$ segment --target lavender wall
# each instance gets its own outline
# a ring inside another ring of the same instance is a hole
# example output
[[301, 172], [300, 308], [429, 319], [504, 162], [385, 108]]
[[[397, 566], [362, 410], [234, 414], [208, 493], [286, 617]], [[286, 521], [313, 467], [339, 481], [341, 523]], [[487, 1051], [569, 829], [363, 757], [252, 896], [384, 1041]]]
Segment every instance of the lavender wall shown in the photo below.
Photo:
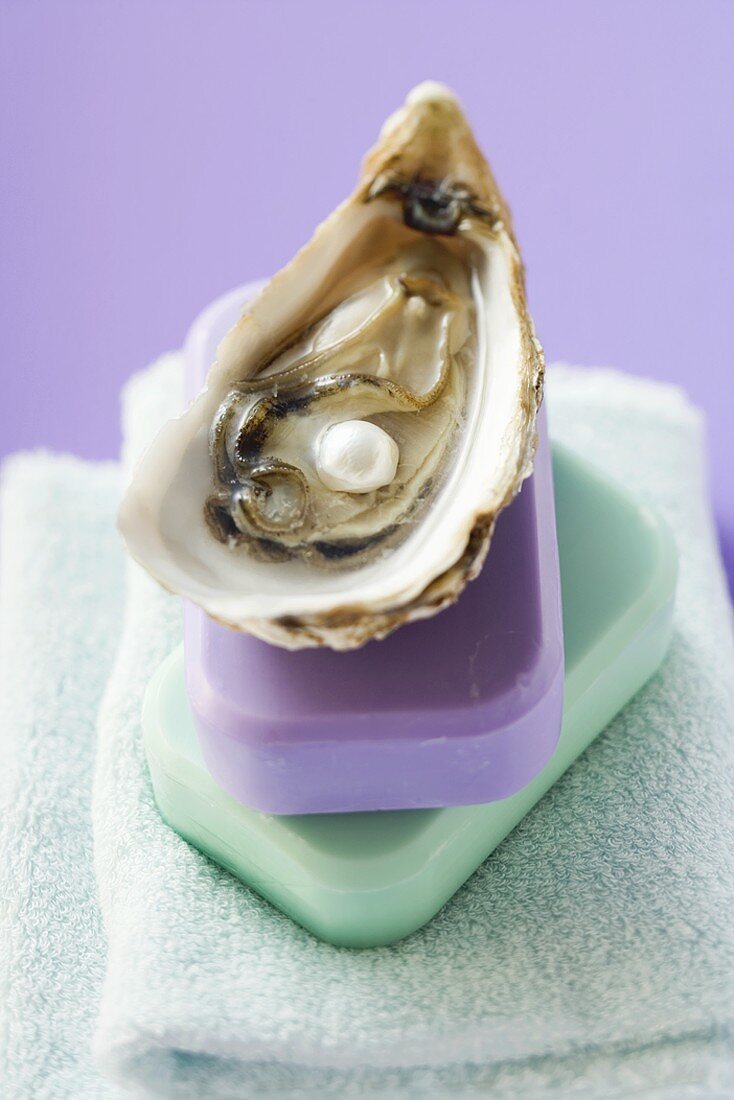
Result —
[[733, 70], [734, 4], [725, 0], [667, 2], [399, 0], [258, 0], [109, 0], [5, 0], [0, 5], [0, 114], [4, 149], [1, 258], [4, 399], [0, 404], [0, 450], [42, 444], [96, 457], [117, 453], [117, 392], [125, 376], [161, 351], [179, 345], [190, 319], [214, 294], [281, 266], [353, 183], [358, 162], [382, 121], [414, 83], [427, 77], [444, 80], [459, 91], [513, 208], [527, 263], [531, 304], [549, 358], [605, 364], [682, 383], [709, 414], [715, 500], [732, 578], [734, 574], [734, 499], [729, 476], [734, 457], [734, 203]]

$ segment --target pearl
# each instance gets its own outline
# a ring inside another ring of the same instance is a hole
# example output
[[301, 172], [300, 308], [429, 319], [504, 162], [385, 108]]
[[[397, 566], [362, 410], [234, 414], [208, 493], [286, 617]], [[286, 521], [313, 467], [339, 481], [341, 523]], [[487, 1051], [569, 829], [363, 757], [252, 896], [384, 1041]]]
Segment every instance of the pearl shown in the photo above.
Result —
[[332, 425], [323, 432], [318, 441], [317, 469], [320, 479], [329, 489], [352, 493], [368, 493], [392, 482], [396, 473], [399, 457], [399, 449], [394, 439], [380, 427], [368, 421], [351, 420]]

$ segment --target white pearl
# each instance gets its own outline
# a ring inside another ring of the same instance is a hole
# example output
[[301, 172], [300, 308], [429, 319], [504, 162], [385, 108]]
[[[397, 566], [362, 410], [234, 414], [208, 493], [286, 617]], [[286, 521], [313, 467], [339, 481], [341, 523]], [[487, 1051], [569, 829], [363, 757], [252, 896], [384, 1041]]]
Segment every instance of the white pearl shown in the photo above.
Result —
[[399, 459], [399, 448], [390, 435], [377, 425], [364, 420], [351, 420], [332, 425], [323, 432], [318, 441], [317, 470], [320, 478], [327, 487], [333, 490], [354, 493], [367, 493], [390, 483], [394, 479]]

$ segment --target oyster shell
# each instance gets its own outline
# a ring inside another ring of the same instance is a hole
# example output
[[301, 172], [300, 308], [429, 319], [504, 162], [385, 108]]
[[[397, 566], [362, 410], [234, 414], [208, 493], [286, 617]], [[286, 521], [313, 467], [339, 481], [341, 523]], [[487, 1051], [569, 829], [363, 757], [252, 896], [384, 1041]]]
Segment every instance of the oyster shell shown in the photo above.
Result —
[[453, 92], [431, 82], [417, 87], [384, 126], [376, 147], [367, 155], [356, 191], [320, 226], [309, 244], [263, 289], [221, 343], [204, 389], [181, 418], [166, 424], [139, 464], [120, 510], [119, 525], [133, 556], [166, 587], [192, 600], [220, 622], [287, 648], [324, 645], [347, 650], [389, 633], [403, 623], [432, 615], [453, 602], [484, 563], [496, 518], [531, 472], [544, 363], [526, 306], [522, 266], [507, 209]]

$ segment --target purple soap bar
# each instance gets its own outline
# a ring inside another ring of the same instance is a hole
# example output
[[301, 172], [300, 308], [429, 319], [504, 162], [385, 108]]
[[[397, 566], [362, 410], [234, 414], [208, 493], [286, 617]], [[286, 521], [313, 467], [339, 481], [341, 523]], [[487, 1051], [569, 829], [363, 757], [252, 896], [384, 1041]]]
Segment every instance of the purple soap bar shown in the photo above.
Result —
[[[500, 517], [485, 568], [454, 606], [431, 619], [405, 626], [384, 640], [344, 654], [322, 649], [289, 652], [218, 625], [194, 607], [187, 608], [185, 638], [187, 687], [203, 755], [215, 780], [240, 802], [271, 814], [321, 813], [469, 805], [507, 797], [530, 782], [551, 757], [559, 735], [562, 714], [563, 640], [551, 462], [544, 414], [540, 417], [535, 471], [514, 503]], [[188, 345], [190, 382], [200, 385], [218, 339], [239, 313], [249, 288], [216, 302], [195, 324]]]

